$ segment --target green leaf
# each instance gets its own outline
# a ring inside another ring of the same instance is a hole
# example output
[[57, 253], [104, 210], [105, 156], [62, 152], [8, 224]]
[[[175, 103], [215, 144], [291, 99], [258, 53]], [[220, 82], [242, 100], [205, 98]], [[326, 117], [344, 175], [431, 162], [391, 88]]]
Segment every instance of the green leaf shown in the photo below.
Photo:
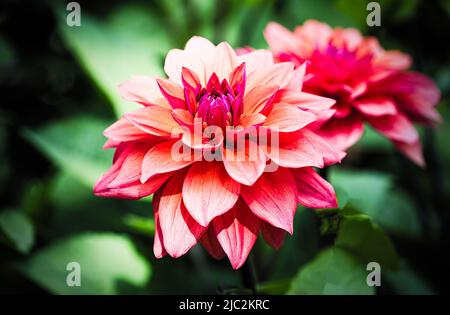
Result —
[[392, 179], [390, 175], [378, 172], [359, 170], [350, 170], [331, 168], [330, 175], [330, 180], [339, 196], [347, 195], [346, 203], [342, 204], [339, 198], [339, 204], [341, 208], [350, 208], [366, 214], [378, 225], [388, 232], [403, 237], [416, 238], [420, 236], [420, 227], [418, 215], [414, 205], [406, 193], [397, 188], [393, 188]]
[[[19, 266], [19, 270], [35, 282], [52, 293], [59, 294], [116, 294], [121, 293], [121, 288], [128, 287], [143, 287], [149, 280], [151, 273], [151, 266], [137, 251], [129, 238], [123, 235], [108, 233], [84, 233], [56, 242], [41, 250], [24, 263]], [[79, 264], [80, 268], [81, 281], [80, 286], [69, 286], [66, 281], [72, 270], [65, 270], [70, 262], [75, 262]]]
[[367, 273], [365, 269], [365, 265], [350, 253], [340, 248], [329, 248], [320, 253], [316, 258], [301, 269], [293, 280], [288, 294], [314, 294], [337, 295], [347, 294], [356, 295], [365, 295], [374, 294], [374, 288], [367, 285], [366, 281]]
[[153, 236], [155, 231], [155, 224], [153, 219], [133, 214], [126, 214], [123, 220], [125, 225], [131, 229], [131, 230], [147, 236]]
[[25, 130], [24, 134], [27, 139], [46, 155], [56, 164], [83, 183], [92, 188], [95, 182], [109, 167], [112, 159], [110, 150], [105, 151], [101, 149], [105, 139], [102, 134], [103, 131], [108, 124], [105, 121], [88, 117], [78, 117], [67, 120], [60, 121], [52, 123], [37, 130]]
[[170, 46], [168, 42], [169, 36], [165, 34], [164, 23], [154, 16], [148, 7], [142, 7], [131, 5], [125, 5], [117, 7], [105, 22], [101, 22], [86, 13], [82, 15], [82, 27], [67, 27], [65, 19], [65, 15], [60, 17], [60, 33], [69, 47], [90, 76], [111, 102], [117, 116], [121, 116], [125, 112], [137, 108], [137, 104], [127, 103], [121, 99], [117, 90], [117, 86], [134, 75], [162, 75], [162, 67], [163, 57], [167, 52]]
[[380, 264], [382, 268], [390, 270], [397, 269], [399, 260], [394, 247], [388, 236], [366, 215], [358, 214], [356, 215], [344, 215], [341, 221], [335, 245], [349, 251], [359, 258], [366, 264], [370, 262], [376, 262]]
[[346, 192], [348, 199], [348, 204], [353, 207], [371, 216], [376, 212], [381, 201], [383, 201], [389, 190], [392, 185], [390, 176], [386, 174], [377, 172], [360, 170], [348, 170], [333, 168], [331, 168], [330, 177], [331, 183], [337, 188]]
[[20, 211], [16, 210], [7, 210], [0, 213], [0, 231], [1, 229], [9, 241], [10, 240], [16, 249], [22, 253], [28, 253], [34, 244], [35, 236], [34, 227], [32, 223], [26, 215]]

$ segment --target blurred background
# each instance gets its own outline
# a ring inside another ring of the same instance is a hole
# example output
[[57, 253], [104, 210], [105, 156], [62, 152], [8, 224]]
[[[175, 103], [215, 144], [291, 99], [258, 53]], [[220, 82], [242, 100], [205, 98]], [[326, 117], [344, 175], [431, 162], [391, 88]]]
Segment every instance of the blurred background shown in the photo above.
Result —
[[[210, 0], [106, 1], [78, 1], [81, 7], [81, 27], [69, 27], [66, 23], [68, 1], [1, 0], [0, 9], [0, 293], [102, 294], [135, 294], [244, 293], [241, 271], [233, 271], [227, 260], [214, 261], [199, 245], [180, 259], [155, 260], [152, 250], [154, 228], [151, 200], [129, 201], [103, 199], [92, 196], [93, 183], [111, 164], [112, 152], [101, 150], [104, 140], [101, 132], [122, 113], [136, 106], [120, 100], [116, 86], [134, 74], [161, 75], [164, 57], [170, 48], [182, 48], [191, 35], [201, 35], [217, 43], [225, 40], [235, 47], [249, 46], [266, 48], [262, 32], [268, 21], [274, 20], [290, 28], [312, 18], [337, 26], [355, 27], [365, 34], [377, 36], [385, 48], [400, 49], [414, 56], [414, 68], [432, 77], [441, 89], [443, 97], [438, 108], [445, 120], [437, 129], [420, 128], [428, 168], [420, 169], [395, 152], [391, 144], [369, 129], [342, 165], [328, 170], [328, 178], [336, 187], [341, 209], [319, 214], [309, 209], [299, 208], [294, 235], [287, 238], [284, 247], [276, 252], [259, 240], [252, 251], [258, 281], [257, 290], [263, 294], [432, 294], [449, 292], [446, 274], [449, 266], [450, 118], [449, 98], [450, 80], [449, 40], [450, 28], [450, 0], [380, 0], [382, 27], [367, 27], [366, 0], [303, 0], [281, 1], [244, 0]], [[366, 264], [372, 260], [382, 265], [382, 286], [377, 288], [366, 286]], [[81, 287], [71, 287], [66, 284], [68, 262], [78, 262], [81, 266]]]

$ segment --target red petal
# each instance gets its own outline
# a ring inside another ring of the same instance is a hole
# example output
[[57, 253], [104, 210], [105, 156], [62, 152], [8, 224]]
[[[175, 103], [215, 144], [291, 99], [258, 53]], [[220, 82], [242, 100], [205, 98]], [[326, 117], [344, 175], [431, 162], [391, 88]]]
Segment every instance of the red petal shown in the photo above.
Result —
[[263, 174], [253, 186], [241, 186], [241, 195], [253, 213], [261, 219], [275, 226], [283, 229], [292, 234], [293, 232], [293, 221], [297, 203], [296, 199], [297, 189], [294, 179], [289, 170], [280, 168], [275, 172], [267, 172]]
[[170, 141], [161, 143], [151, 148], [144, 156], [142, 162], [142, 174], [140, 178], [141, 182], [144, 183], [153, 176], [160, 173], [165, 173], [181, 169], [195, 162], [192, 156], [191, 149], [184, 145], [182, 149], [185, 152], [181, 153], [172, 150], [178, 147], [179, 141]]
[[201, 243], [211, 256], [216, 259], [219, 260], [225, 257], [226, 255], [217, 239], [216, 235], [212, 226], [210, 226], [207, 231], [203, 236], [201, 239]]
[[179, 130], [179, 126], [172, 116], [172, 111], [171, 110], [155, 106], [148, 106], [146, 107], [127, 114], [126, 113], [124, 117], [139, 129], [157, 136], [163, 136], [170, 137], [173, 131]]
[[282, 229], [275, 227], [270, 224], [266, 222], [262, 222], [261, 229], [264, 240], [272, 247], [276, 249], [279, 249], [283, 245], [286, 233], [286, 231]]
[[408, 143], [412, 143], [417, 142], [419, 137], [417, 131], [414, 126], [408, 118], [402, 114], [399, 113], [395, 115], [389, 115], [373, 118], [368, 118], [369, 123], [379, 132], [391, 140]]
[[166, 99], [173, 109], [187, 109], [186, 104], [184, 100], [184, 92], [182, 88], [180, 86], [173, 82], [169, 80], [162, 79], [158, 79], [157, 82], [162, 94], [163, 94]]
[[161, 230], [163, 237], [164, 247], [169, 255], [175, 258], [182, 256], [191, 248], [195, 245], [205, 231], [205, 228], [199, 225], [190, 215], [184, 205], [182, 198], [182, 187], [185, 175], [185, 172], [180, 172], [173, 176], [163, 188], [161, 197], [159, 201], [158, 213]]
[[214, 219], [212, 224], [218, 241], [221, 245], [224, 251], [228, 257], [233, 268], [236, 269], [240, 268], [247, 258], [257, 238], [259, 231], [260, 220], [253, 215], [246, 204], [240, 199], [233, 208], [226, 213]]
[[355, 101], [353, 105], [362, 113], [369, 116], [374, 116], [393, 115], [397, 113], [397, 109], [395, 103], [391, 98], [387, 97], [372, 97], [370, 98], [366, 98]]
[[224, 146], [223, 153], [224, 165], [227, 172], [233, 179], [242, 184], [247, 185], [251, 185], [255, 183], [258, 178], [262, 175], [266, 165], [266, 159], [263, 151], [255, 142], [250, 144], [247, 144], [245, 150], [238, 152], [228, 149]]
[[309, 112], [304, 111], [294, 106], [286, 104], [276, 104], [268, 116], [263, 125], [271, 129], [277, 130], [281, 132], [290, 132], [298, 130], [304, 127], [312, 122], [316, 120], [316, 116]]
[[206, 227], [213, 218], [226, 212], [235, 204], [238, 198], [240, 189], [240, 184], [234, 180], [229, 176], [220, 162], [198, 162], [191, 166], [184, 182], [183, 187], [183, 199], [188, 210], [197, 222]]
[[307, 167], [308, 168], [303, 168], [292, 170], [297, 186], [298, 194], [298, 202], [302, 204], [303, 206], [311, 208], [338, 208], [335, 192], [332, 186], [311, 168]]

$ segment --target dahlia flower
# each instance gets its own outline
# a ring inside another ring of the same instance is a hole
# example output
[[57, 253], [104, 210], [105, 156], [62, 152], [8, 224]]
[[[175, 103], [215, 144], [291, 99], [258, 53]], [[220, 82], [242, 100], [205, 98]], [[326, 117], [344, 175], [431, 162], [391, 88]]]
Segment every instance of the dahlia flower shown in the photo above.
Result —
[[168, 254], [175, 258], [184, 254], [199, 241], [213, 257], [219, 259], [227, 256], [236, 270], [244, 263], [260, 232], [267, 243], [276, 248], [281, 246], [286, 232], [292, 234], [294, 216], [298, 203], [311, 208], [337, 207], [335, 193], [331, 185], [319, 176], [313, 168], [339, 162], [343, 155], [308, 128], [327, 116], [335, 100], [300, 92], [305, 68], [300, 66], [295, 70], [292, 62], [274, 63], [271, 51], [258, 50], [239, 57], [226, 42], [215, 45], [202, 37], [194, 37], [188, 41], [184, 50], [174, 49], [167, 54], [164, 69], [169, 79], [139, 76], [134, 77], [119, 86], [119, 91], [124, 99], [142, 104], [140, 109], [127, 113], [103, 132], [108, 139], [104, 148], [116, 148], [112, 167], [95, 184], [94, 193], [99, 196], [129, 199], [137, 199], [154, 193], [153, 204], [155, 223], [154, 254], [158, 259]]
[[331, 119], [324, 121], [317, 133], [341, 150], [347, 149], [359, 140], [363, 133], [364, 122], [370, 124], [374, 129], [394, 143], [395, 147], [421, 167], [424, 163], [419, 136], [412, 122], [428, 124], [439, 122], [440, 117], [435, 108], [440, 98], [440, 92], [431, 79], [419, 73], [408, 71], [411, 65], [411, 57], [398, 51], [384, 50], [374, 37], [364, 37], [355, 29], [332, 28], [326, 24], [310, 20], [292, 32], [275, 23], [269, 23], [264, 32], [267, 41], [278, 62], [292, 61], [299, 66], [309, 61], [303, 87], [304, 91], [336, 99]]

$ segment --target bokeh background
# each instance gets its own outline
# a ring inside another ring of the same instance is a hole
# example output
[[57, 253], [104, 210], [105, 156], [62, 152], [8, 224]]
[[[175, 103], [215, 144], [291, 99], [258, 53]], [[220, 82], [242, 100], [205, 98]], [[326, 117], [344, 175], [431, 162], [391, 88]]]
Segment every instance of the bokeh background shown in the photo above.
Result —
[[[276, 252], [259, 241], [251, 253], [258, 279], [257, 292], [264, 294], [432, 294], [450, 292], [446, 280], [449, 266], [450, 118], [449, 98], [450, 80], [449, 40], [450, 28], [450, 0], [381, 0], [382, 27], [367, 27], [366, 0], [301, 0], [283, 1], [235, 0], [81, 1], [81, 27], [67, 27], [66, 1], [1, 0], [0, 9], [0, 293], [106, 294], [245, 293], [241, 271], [233, 271], [227, 260], [216, 262], [199, 245], [182, 258], [156, 260], [152, 254], [153, 228], [151, 197], [141, 201], [122, 201], [97, 198], [92, 195], [93, 182], [110, 166], [112, 152], [100, 150], [104, 140], [101, 132], [125, 111], [136, 107], [119, 99], [116, 86], [134, 74], [161, 75], [164, 56], [171, 47], [182, 48], [191, 35], [202, 35], [216, 43], [225, 40], [234, 46], [267, 47], [261, 33], [268, 21], [274, 20], [291, 28], [312, 17], [335, 26], [355, 27], [365, 34], [377, 36], [386, 48], [401, 49], [414, 57], [414, 68], [434, 78], [442, 92], [442, 100], [438, 108], [445, 120], [437, 129], [420, 128], [428, 168], [420, 169], [395, 152], [391, 144], [369, 129], [341, 166], [329, 168], [327, 175], [337, 189], [341, 209], [319, 213], [299, 207], [293, 236], [287, 238], [283, 248]], [[375, 260], [382, 265], [382, 286], [374, 289], [365, 285], [366, 263]], [[70, 287], [66, 285], [67, 264], [73, 261], [81, 264], [81, 287]]]

